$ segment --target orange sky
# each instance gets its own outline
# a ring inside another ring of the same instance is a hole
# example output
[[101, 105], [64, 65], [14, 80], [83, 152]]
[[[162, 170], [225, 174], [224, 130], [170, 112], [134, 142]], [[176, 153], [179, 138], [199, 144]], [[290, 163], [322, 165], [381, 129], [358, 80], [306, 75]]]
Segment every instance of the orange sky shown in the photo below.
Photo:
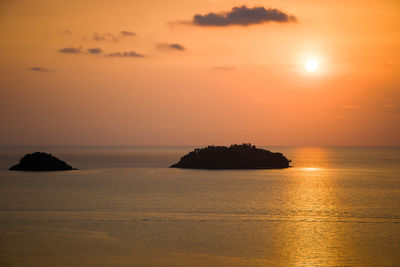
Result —
[[[6, 0], [0, 2], [0, 101], [0, 145], [189, 145], [226, 144], [248, 142], [261, 145], [400, 145], [400, 3], [396, 1], [330, 1], [308, 0], [266, 1], [190, 0], [158, 1], [146, 0], [38, 1]], [[214, 26], [193, 25], [193, 15], [229, 11], [244, 4], [250, 9], [255, 7], [274, 8], [297, 18], [297, 22], [267, 22], [248, 25]], [[312, 73], [306, 71], [304, 64], [310, 57], [319, 61], [319, 69]], [[122, 57], [123, 53], [133, 51], [142, 57]], [[59, 50], [74, 48], [79, 53], [64, 53]], [[185, 50], [167, 47], [171, 44], [180, 44]], [[100, 48], [100, 53], [88, 53], [91, 48]], [[120, 33], [122, 31], [135, 32], [135, 36]]]

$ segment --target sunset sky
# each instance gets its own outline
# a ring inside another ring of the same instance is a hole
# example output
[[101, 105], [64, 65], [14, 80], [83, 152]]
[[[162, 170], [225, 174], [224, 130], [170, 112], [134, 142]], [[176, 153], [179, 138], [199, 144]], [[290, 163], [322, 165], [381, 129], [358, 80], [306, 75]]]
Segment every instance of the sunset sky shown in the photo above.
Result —
[[[94, 0], [90, 1], [4, 0], [0, 2], [0, 116], [1, 123], [0, 145], [197, 145], [242, 143], [249, 142], [260, 145], [400, 145], [400, 4], [399, 0], [365, 1], [334, 0], [330, 1], [311, 0], [251, 1], [205, 0]], [[320, 65], [314, 72], [305, 67], [308, 59], [313, 59]]]

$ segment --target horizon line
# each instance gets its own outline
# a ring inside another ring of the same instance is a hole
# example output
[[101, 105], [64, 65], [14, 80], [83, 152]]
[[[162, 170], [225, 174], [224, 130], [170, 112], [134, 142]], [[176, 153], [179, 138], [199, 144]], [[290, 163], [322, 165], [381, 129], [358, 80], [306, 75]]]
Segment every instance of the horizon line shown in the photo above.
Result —
[[[12, 145], [6, 144], [0, 144], [0, 147], [195, 147], [218, 146], [227, 146], [235, 144], [249, 144], [245, 142], [243, 143], [233, 143], [228, 145], [218, 144], [205, 144], [201, 145], [197, 144], [198, 145], [188, 144], [175, 144], [171, 145], [165, 144], [110, 144], [112, 145], [104, 144], [66, 144], [68, 145], [62, 144], [21, 144], [17, 145], [13, 144]], [[383, 145], [378, 144], [366, 145], [353, 144], [345, 145], [321, 145], [303, 144], [305, 145], [271, 144], [266, 145], [264, 144], [260, 144], [250, 143], [250, 144], [261, 147], [270, 147], [268, 146], [277, 147], [400, 147], [400, 144], [394, 145]]]

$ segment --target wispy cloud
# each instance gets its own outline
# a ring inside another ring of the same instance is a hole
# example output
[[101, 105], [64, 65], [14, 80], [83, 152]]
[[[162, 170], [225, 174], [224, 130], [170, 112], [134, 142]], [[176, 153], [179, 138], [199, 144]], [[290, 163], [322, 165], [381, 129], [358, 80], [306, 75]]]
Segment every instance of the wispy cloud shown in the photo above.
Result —
[[41, 67], [32, 67], [27, 70], [38, 72], [55, 72], [55, 70], [53, 70]]
[[213, 69], [219, 71], [230, 71], [235, 69], [235, 67], [231, 66], [216, 66], [218, 67], [214, 67]]
[[68, 48], [63, 48], [58, 50], [59, 52], [64, 53], [71, 53], [73, 54], [82, 53], [82, 48], [80, 47], [77, 48], [73, 47], [66, 47]]
[[97, 33], [93, 33], [92, 38], [93, 40], [98, 41], [110, 41], [114, 42], [118, 41], [114, 34], [110, 33], [99, 33], [95, 32]]
[[344, 105], [340, 107], [343, 109], [358, 109], [359, 107], [360, 106], [350, 105]]
[[129, 51], [131, 52], [126, 51], [124, 52], [115, 52], [107, 54], [106, 55], [106, 56], [111, 57], [119, 57], [130, 58], [139, 57], [143, 57], [145, 56], [134, 51]]
[[101, 48], [95, 47], [97, 48], [91, 48], [87, 49], [87, 52], [91, 54], [101, 54], [103, 52]]
[[385, 104], [384, 107], [387, 108], [393, 109], [397, 108], [397, 105], [393, 104]]
[[71, 31], [67, 29], [68, 30], [64, 30], [59, 33], [62, 34], [68, 34], [66, 35], [72, 34], [72, 31]]
[[124, 36], [136, 36], [136, 33], [135, 32], [123, 30], [124, 31], [120, 31], [120, 34]]
[[388, 61], [387, 61], [385, 62], [384, 63], [385, 67], [391, 68], [392, 67], [396, 67], [396, 64], [392, 62]]
[[242, 6], [234, 7], [229, 11], [222, 12], [216, 13], [211, 12], [205, 15], [197, 14], [195, 15], [190, 23], [194, 25], [201, 26], [213, 26], [220, 27], [234, 25], [247, 26], [255, 24], [260, 24], [268, 22], [275, 22], [282, 23], [297, 22], [297, 18], [282, 11], [277, 9], [271, 8], [266, 9], [266, 8], [260, 6], [258, 7], [249, 8], [244, 5]]
[[182, 45], [177, 43], [170, 43], [164, 42], [166, 43], [160, 43], [156, 44], [156, 47], [160, 49], [169, 49], [183, 51], [187, 49]]

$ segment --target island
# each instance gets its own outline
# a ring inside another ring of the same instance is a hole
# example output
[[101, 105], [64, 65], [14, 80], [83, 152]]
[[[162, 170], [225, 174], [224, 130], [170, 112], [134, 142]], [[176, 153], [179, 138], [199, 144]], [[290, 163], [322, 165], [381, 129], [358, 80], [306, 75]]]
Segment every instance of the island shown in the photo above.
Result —
[[9, 168], [9, 170], [16, 171], [58, 171], [77, 170], [72, 167], [65, 162], [61, 160], [50, 154], [42, 152], [35, 152], [30, 154], [26, 154], [25, 156], [20, 159], [19, 163]]
[[258, 148], [250, 144], [243, 144], [239, 145], [235, 144], [229, 147], [221, 146], [209, 146], [204, 148], [196, 149], [182, 157], [179, 162], [170, 166], [170, 168], [202, 169], [281, 169], [291, 167], [290, 164], [291, 160], [289, 160], [281, 153], [275, 153], [265, 149]]

